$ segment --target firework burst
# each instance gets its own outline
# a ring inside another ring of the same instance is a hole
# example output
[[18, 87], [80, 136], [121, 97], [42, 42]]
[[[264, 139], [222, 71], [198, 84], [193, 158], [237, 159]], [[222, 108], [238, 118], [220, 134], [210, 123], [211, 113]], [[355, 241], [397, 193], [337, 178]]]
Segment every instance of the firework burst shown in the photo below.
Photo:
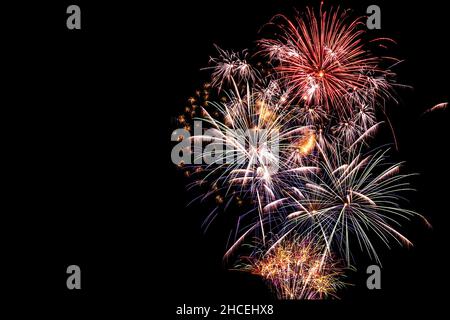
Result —
[[255, 81], [258, 75], [256, 70], [247, 61], [247, 51], [239, 52], [227, 51], [222, 49], [216, 45], [215, 47], [218, 52], [218, 57], [210, 57], [210, 62], [211, 66], [204, 69], [212, 69], [212, 80], [211, 85], [221, 91], [223, 85], [230, 85], [234, 81], [239, 83], [244, 82]]
[[401, 163], [386, 164], [387, 151], [378, 151], [373, 154], [365, 155], [354, 150], [345, 151], [337, 147], [325, 149], [318, 145], [321, 158], [316, 165], [320, 168], [318, 172], [303, 176], [301, 180], [292, 182], [294, 192], [289, 192], [290, 202], [285, 206], [288, 210], [286, 230], [290, 233], [294, 230], [308, 237], [315, 235], [322, 239], [326, 243], [328, 252], [335, 250], [342, 252], [350, 266], [351, 260], [351, 243], [366, 251], [370, 257], [381, 263], [372, 240], [376, 238], [389, 247], [392, 239], [402, 245], [411, 246], [411, 242], [396, 229], [400, 226], [399, 219], [408, 220], [412, 217], [419, 217], [429, 224], [421, 215], [411, 210], [406, 209], [401, 206], [404, 199], [400, 194], [413, 190], [407, 181], [409, 175], [399, 174]]
[[339, 262], [334, 260], [329, 256], [324, 260], [322, 256], [323, 249], [312, 241], [295, 239], [291, 240], [285, 239], [271, 251], [267, 254], [257, 251], [247, 260], [251, 263], [245, 263], [239, 268], [262, 277], [274, 291], [279, 299], [289, 300], [296, 299], [316, 300], [331, 297], [336, 297], [336, 293], [340, 288], [344, 287], [343, 278], [343, 269]]
[[[247, 87], [246, 95], [241, 97], [236, 86], [235, 91], [229, 94], [228, 103], [218, 103], [212, 102], [210, 111], [203, 109], [203, 117], [198, 119], [210, 127], [203, 134], [191, 136], [191, 141], [209, 142], [208, 147], [198, 152], [200, 158], [210, 158], [210, 163], [202, 167], [203, 178], [195, 182], [198, 186], [208, 183], [215, 187], [205, 195], [214, 194], [219, 188], [225, 191], [225, 197], [234, 196], [236, 192], [242, 196], [248, 196], [257, 203], [258, 223], [264, 235], [264, 223], [271, 217], [263, 217], [263, 209], [268, 203], [272, 203], [278, 199], [286, 187], [287, 177], [298, 175], [316, 169], [311, 166], [292, 167], [286, 157], [290, 157], [293, 151], [302, 153], [304, 157], [314, 146], [315, 140], [308, 127], [300, 125], [292, 115], [293, 111], [273, 104], [270, 100], [262, 100]], [[292, 141], [303, 141], [301, 145], [293, 144]], [[213, 117], [214, 112], [219, 116]]]
[[275, 65], [275, 70], [287, 87], [291, 88], [294, 93], [291, 99], [300, 100], [307, 104], [320, 105], [329, 111], [334, 110], [340, 113], [348, 112], [351, 105], [346, 102], [348, 98], [356, 95], [367, 100], [369, 91], [378, 97], [383, 96], [390, 96], [390, 84], [386, 79], [393, 74], [389, 71], [380, 68], [381, 59], [371, 55], [364, 45], [362, 38], [364, 24], [360, 18], [351, 20], [347, 11], [336, 10], [329, 12], [320, 10], [318, 14], [312, 9], [308, 8], [305, 16], [297, 16], [293, 22], [285, 16], [277, 15], [271, 23], [281, 30], [281, 36], [275, 39], [264, 39], [260, 41], [261, 52], [267, 55]]

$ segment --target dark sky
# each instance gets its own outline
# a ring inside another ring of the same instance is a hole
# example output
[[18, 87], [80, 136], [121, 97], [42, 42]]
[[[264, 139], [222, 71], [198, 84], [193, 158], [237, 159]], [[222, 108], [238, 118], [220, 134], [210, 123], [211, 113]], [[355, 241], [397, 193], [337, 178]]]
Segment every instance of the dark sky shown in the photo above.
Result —
[[[5, 262], [17, 296], [28, 295], [33, 299], [45, 298], [77, 312], [91, 306], [99, 314], [121, 308], [151, 315], [150, 305], [157, 307], [164, 318], [173, 317], [175, 306], [185, 303], [204, 304], [272, 302], [263, 284], [251, 277], [227, 271], [220, 260], [224, 247], [220, 225], [204, 234], [200, 226], [206, 212], [201, 205], [185, 208], [190, 196], [185, 189], [184, 180], [170, 162], [170, 134], [174, 127], [173, 119], [183, 108], [187, 98], [207, 79], [207, 73], [200, 70], [214, 51], [213, 43], [229, 49], [253, 48], [261, 26], [277, 13], [291, 14], [307, 5], [318, 6], [318, 1], [231, 1], [146, 2], [75, 1], [82, 9], [82, 31], [68, 31], [65, 26], [65, 9], [71, 2], [39, 3], [12, 9], [12, 21], [5, 30], [11, 55], [5, 62], [10, 70], [6, 92], [14, 98], [5, 104], [6, 143], [10, 148], [6, 199], [12, 203], [3, 210], [6, 240], [3, 244], [10, 256]], [[412, 181], [418, 192], [411, 196], [411, 204], [428, 217], [434, 227], [430, 231], [415, 221], [408, 225], [408, 234], [416, 245], [412, 249], [396, 248], [383, 251], [382, 291], [370, 292], [364, 288], [365, 276], [363, 267], [350, 277], [355, 285], [344, 292], [342, 302], [279, 304], [279, 318], [302, 313], [321, 315], [353, 314], [348, 310], [385, 310], [389, 306], [401, 314], [411, 315], [424, 308], [432, 312], [445, 308], [447, 278], [448, 174], [448, 110], [421, 117], [420, 113], [438, 103], [448, 101], [448, 17], [441, 1], [340, 1], [342, 8], [353, 8], [355, 15], [364, 15], [368, 4], [379, 4], [382, 14], [382, 30], [372, 31], [375, 36], [388, 36], [398, 41], [389, 53], [405, 60], [397, 67], [398, 81], [413, 88], [398, 90], [399, 104], [390, 106], [391, 119], [396, 130], [399, 146], [398, 158], [406, 161], [407, 170], [421, 174]], [[79, 264], [83, 273], [83, 290], [70, 293], [65, 286], [65, 268], [71, 264]]]

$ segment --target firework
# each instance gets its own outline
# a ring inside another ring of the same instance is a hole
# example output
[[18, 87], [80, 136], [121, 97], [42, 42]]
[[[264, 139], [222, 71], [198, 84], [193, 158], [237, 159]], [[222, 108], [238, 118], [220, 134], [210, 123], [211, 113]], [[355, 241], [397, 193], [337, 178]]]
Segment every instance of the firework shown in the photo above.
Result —
[[386, 79], [393, 74], [388, 70], [380, 68], [380, 58], [371, 55], [362, 42], [363, 24], [360, 19], [350, 20], [347, 11], [336, 10], [331, 12], [322, 11], [322, 7], [317, 15], [313, 9], [307, 9], [306, 16], [297, 16], [293, 22], [283, 15], [277, 15], [271, 23], [281, 30], [281, 36], [275, 39], [264, 39], [260, 41], [261, 51], [276, 65], [275, 70], [286, 85], [294, 92], [293, 99], [300, 100], [307, 104], [320, 105], [327, 109], [345, 113], [351, 105], [346, 100], [356, 95], [367, 102], [369, 92], [377, 97], [390, 96], [390, 84]]
[[[207, 181], [214, 186], [214, 193], [217, 188], [225, 190], [227, 196], [234, 193], [229, 190], [252, 197], [257, 205], [257, 210], [261, 229], [264, 235], [262, 208], [277, 199], [286, 187], [284, 177], [298, 174], [315, 169], [311, 167], [291, 167], [286, 159], [291, 153], [293, 149], [306, 153], [313, 148], [315, 141], [311, 141], [309, 128], [296, 123], [292, 115], [293, 111], [278, 107], [269, 101], [261, 100], [247, 87], [246, 96], [241, 97], [237, 90], [229, 95], [229, 103], [211, 103], [211, 111], [203, 110], [203, 117], [198, 119], [211, 127], [204, 134], [192, 136], [191, 140], [209, 142], [208, 148], [198, 150], [199, 158], [213, 158], [210, 164], [204, 166], [202, 171], [205, 175], [198, 184], [203, 184]], [[300, 139], [305, 140], [304, 145], [300, 146], [291, 143]], [[211, 115], [215, 112], [219, 113], [218, 118]]]
[[204, 69], [212, 69], [212, 81], [211, 83], [213, 87], [217, 87], [220, 92], [224, 84], [231, 84], [233, 80], [239, 83], [253, 81], [257, 78], [257, 71], [246, 61], [247, 55], [247, 51], [239, 52], [227, 51], [222, 49], [216, 45], [216, 48], [218, 52], [218, 57], [210, 57], [210, 64], [213, 65]]
[[[318, 12], [311, 9], [291, 20], [280, 14], [270, 21], [282, 34], [273, 39], [263, 39], [258, 42], [259, 54], [251, 56], [266, 59], [253, 65], [248, 60], [248, 51], [237, 52], [224, 50], [216, 46], [218, 56], [210, 59], [211, 80], [189, 100], [184, 113], [176, 121], [191, 133], [189, 140], [193, 146], [194, 164], [181, 165], [187, 176], [195, 180], [189, 185], [207, 188], [197, 199], [213, 198], [216, 204], [204, 222], [207, 227], [218, 213], [228, 208], [233, 198], [241, 205], [246, 200], [246, 208], [238, 216], [235, 230], [231, 230], [225, 258], [237, 253], [248, 240], [257, 243], [246, 264], [240, 268], [261, 276], [269, 283], [280, 299], [320, 299], [337, 296], [338, 289], [342, 287], [343, 261], [350, 267], [355, 260], [355, 247], [379, 263], [378, 247], [381, 243], [389, 247], [394, 243], [410, 246], [411, 242], [403, 233], [399, 222], [417, 217], [429, 225], [422, 215], [404, 207], [404, 193], [412, 190], [407, 181], [409, 175], [400, 172], [401, 163], [388, 163], [388, 150], [370, 149], [369, 142], [384, 122], [377, 119], [379, 112], [385, 114], [385, 104], [390, 99], [395, 100], [392, 93], [394, 73], [381, 65], [388, 59], [372, 55], [363, 39], [362, 19], [351, 19], [348, 12], [340, 10], [323, 11], [322, 6]], [[441, 103], [429, 110], [445, 109], [448, 103]], [[385, 41], [390, 39], [376, 39], [371, 42]], [[198, 126], [205, 130], [198, 133]]]
[[217, 119], [204, 109], [204, 118], [198, 118], [212, 128], [208, 133], [191, 137], [193, 140], [211, 141], [210, 148], [202, 150], [201, 157], [213, 156], [214, 146], [226, 147], [207, 168], [211, 170], [210, 177], [214, 172], [221, 171], [220, 177], [214, 182], [221, 185], [224, 180], [226, 184], [239, 185], [242, 189], [248, 186], [254, 195], [256, 191], [262, 191], [269, 196], [274, 196], [275, 177], [279, 170], [280, 163], [278, 155], [279, 150], [274, 148], [284, 147], [283, 140], [293, 136], [304, 130], [301, 126], [289, 126], [289, 117], [285, 114], [280, 114], [264, 101], [254, 99], [253, 95], [248, 88], [247, 96], [243, 98], [236, 92], [229, 103], [211, 103], [213, 109], [219, 113], [223, 121]]
[[340, 264], [329, 256], [327, 259], [323, 260], [322, 253], [323, 249], [312, 241], [295, 239], [291, 240], [286, 239], [270, 252], [264, 255], [259, 251], [247, 260], [251, 262], [239, 267], [261, 277], [266, 281], [276, 294], [279, 299], [305, 299], [310, 300], [323, 299], [329, 297], [336, 297], [336, 292], [345, 285], [342, 281], [343, 275], [343, 269]]
[[289, 192], [290, 202], [285, 202], [285, 207], [290, 209], [286, 219], [291, 222], [286, 225], [286, 230], [297, 232], [306, 236], [316, 235], [324, 240], [329, 252], [333, 249], [343, 254], [350, 266], [352, 243], [368, 253], [370, 257], [381, 263], [372, 240], [376, 238], [389, 247], [392, 240], [407, 246], [413, 245], [410, 241], [398, 231], [399, 220], [414, 217], [419, 217], [429, 224], [420, 214], [402, 207], [403, 198], [400, 194], [413, 190], [406, 181], [409, 175], [399, 174], [401, 163], [386, 165], [387, 151], [378, 151], [373, 154], [363, 155], [355, 150], [345, 151], [336, 146], [325, 150], [318, 145], [322, 159], [317, 164], [319, 172], [303, 176], [301, 181], [292, 182], [294, 192]]
[[443, 102], [443, 103], [436, 104], [436, 105], [426, 110], [422, 115], [423, 115], [430, 112], [438, 110], [443, 110], [447, 108], [448, 104], [447, 102]]

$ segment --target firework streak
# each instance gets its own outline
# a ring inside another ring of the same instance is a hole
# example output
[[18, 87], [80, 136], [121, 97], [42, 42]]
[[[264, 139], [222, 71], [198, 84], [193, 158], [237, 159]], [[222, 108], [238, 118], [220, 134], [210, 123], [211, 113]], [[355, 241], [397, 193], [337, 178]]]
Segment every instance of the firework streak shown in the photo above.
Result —
[[393, 41], [389, 39], [364, 40], [364, 25], [360, 18], [352, 19], [347, 11], [337, 10], [324, 11], [322, 7], [317, 11], [309, 9], [291, 19], [281, 15], [275, 16], [263, 30], [273, 30], [275, 35], [259, 40], [254, 53], [225, 51], [216, 46], [218, 56], [210, 58], [211, 79], [189, 101], [184, 113], [178, 117], [178, 122], [185, 127], [172, 136], [184, 147], [181, 151], [191, 156], [186, 160], [176, 162], [190, 179], [189, 189], [200, 188], [198, 200], [216, 204], [203, 223], [207, 229], [219, 212], [240, 210], [235, 229], [231, 232], [225, 258], [237, 258], [234, 268], [259, 275], [266, 281], [280, 299], [320, 299], [337, 296], [337, 290], [344, 286], [342, 279], [344, 271], [355, 263], [355, 250], [365, 253], [377, 263], [381, 263], [377, 247], [383, 244], [389, 248], [393, 242], [410, 247], [411, 243], [399, 230], [399, 221], [416, 217], [427, 221], [416, 212], [402, 207], [405, 192], [409, 191], [408, 174], [401, 173], [401, 163], [389, 162], [389, 148], [378, 147], [370, 149], [370, 142], [384, 122], [389, 122], [385, 112], [386, 101], [394, 101], [395, 74], [389, 69], [399, 61], [393, 58], [377, 56], [370, 51], [370, 47]]

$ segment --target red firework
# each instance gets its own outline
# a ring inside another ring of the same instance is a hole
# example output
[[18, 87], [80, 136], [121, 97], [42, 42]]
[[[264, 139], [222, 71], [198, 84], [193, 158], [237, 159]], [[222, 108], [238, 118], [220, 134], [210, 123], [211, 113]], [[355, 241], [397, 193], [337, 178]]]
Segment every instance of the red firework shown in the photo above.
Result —
[[352, 20], [348, 17], [348, 12], [338, 10], [327, 12], [320, 9], [318, 15], [312, 9], [308, 8], [304, 16], [297, 16], [294, 22], [282, 15], [275, 16], [272, 23], [282, 30], [281, 35], [275, 39], [264, 39], [260, 41], [262, 52], [268, 55], [272, 62], [278, 63], [275, 70], [288, 87], [294, 92], [294, 100], [302, 100], [307, 104], [319, 105], [328, 110], [334, 107], [338, 112], [345, 111], [352, 104], [347, 101], [355, 96], [389, 95], [390, 85], [386, 78], [392, 72], [379, 68], [381, 59], [373, 56], [365, 48], [362, 38], [364, 24], [360, 18]]

